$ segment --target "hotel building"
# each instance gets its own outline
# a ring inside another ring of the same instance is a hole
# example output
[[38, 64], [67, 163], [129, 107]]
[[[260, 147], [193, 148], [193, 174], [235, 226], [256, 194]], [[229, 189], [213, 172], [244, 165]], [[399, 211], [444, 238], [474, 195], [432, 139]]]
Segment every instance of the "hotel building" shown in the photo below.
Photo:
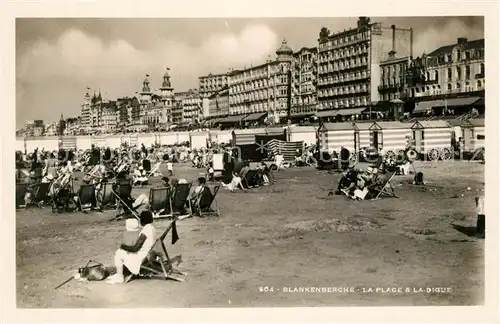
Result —
[[[278, 123], [281, 118], [286, 118], [289, 113], [290, 101], [291, 67], [293, 50], [287, 44], [286, 40], [283, 40], [281, 47], [276, 52], [277, 56], [275, 60], [269, 60], [265, 63], [240, 70], [234, 70], [229, 73], [228, 83], [229, 87], [229, 111], [230, 115], [240, 115], [242, 119], [244, 116], [252, 113], [256, 114], [267, 115], [269, 121]], [[260, 116], [254, 115], [257, 119]]]
[[304, 47], [297, 52], [293, 54], [293, 58], [291, 68], [291, 90], [290, 113], [290, 117], [297, 117], [297, 118], [315, 114], [317, 107], [317, 92], [316, 88], [317, 82], [317, 48], [308, 48]]
[[[391, 40], [390, 28], [384, 28], [381, 23], [370, 23], [370, 18], [360, 17], [357, 23], [357, 27], [330, 35], [330, 31], [326, 28], [322, 28], [318, 42], [318, 91], [319, 111], [318, 116], [325, 117], [338, 114], [353, 115], [359, 114], [372, 104], [381, 100], [378, 87], [381, 83], [380, 68], [380, 63], [388, 59], [390, 51], [396, 48], [399, 53], [410, 56], [411, 50], [412, 37], [402, 37], [395, 45]], [[407, 34], [412, 35], [411, 30], [401, 30]]]
[[206, 76], [199, 77], [199, 93], [201, 97], [205, 98], [209, 97], [224, 88], [228, 85], [228, 73], [222, 74], [211, 74], [211, 73]]
[[485, 85], [485, 72], [484, 39], [469, 41], [465, 38], [458, 38], [455, 44], [443, 46], [428, 54], [416, 59], [412, 63], [412, 74], [409, 79], [410, 97], [415, 98], [420, 98], [438, 95], [453, 95], [484, 91]]

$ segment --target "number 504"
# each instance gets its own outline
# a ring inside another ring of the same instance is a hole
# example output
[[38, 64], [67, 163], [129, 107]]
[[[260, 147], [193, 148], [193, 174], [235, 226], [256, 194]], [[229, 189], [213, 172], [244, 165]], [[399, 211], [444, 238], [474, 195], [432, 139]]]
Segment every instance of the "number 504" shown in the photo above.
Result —
[[274, 292], [274, 288], [273, 287], [265, 286], [263, 287], [259, 287], [259, 292]]

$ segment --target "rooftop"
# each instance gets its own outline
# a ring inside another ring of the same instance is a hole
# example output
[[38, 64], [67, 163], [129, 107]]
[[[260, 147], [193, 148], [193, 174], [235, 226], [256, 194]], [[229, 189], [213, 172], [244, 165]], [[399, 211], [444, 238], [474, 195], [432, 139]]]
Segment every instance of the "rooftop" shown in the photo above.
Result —
[[467, 41], [467, 39], [463, 38], [460, 39], [465, 40], [462, 44], [457, 43], [449, 45], [446, 45], [439, 48], [428, 54], [428, 56], [440, 56], [446, 54], [448, 54], [452, 52], [454, 47], [460, 45], [465, 49], [480, 49], [485, 47], [484, 38], [470, 41]]

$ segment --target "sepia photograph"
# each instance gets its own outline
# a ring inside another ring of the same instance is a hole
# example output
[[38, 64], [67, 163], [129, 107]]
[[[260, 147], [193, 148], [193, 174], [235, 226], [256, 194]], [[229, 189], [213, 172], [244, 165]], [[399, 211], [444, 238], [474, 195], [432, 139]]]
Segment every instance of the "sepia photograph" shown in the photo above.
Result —
[[18, 309], [254, 308], [259, 307], [484, 306], [486, 302], [486, 237], [493, 238], [485, 222], [488, 200], [497, 195], [486, 192], [486, 173], [486, 154], [497, 163], [496, 151], [487, 150], [486, 69], [497, 77], [498, 64], [485, 61], [489, 43], [483, 15], [377, 16], [329, 17], [325, 14], [314, 17], [50, 17], [18, 17], [14, 18], [15, 99], [15, 142], [2, 150], [15, 151], [15, 196], [8, 185], [15, 208], [15, 304]]

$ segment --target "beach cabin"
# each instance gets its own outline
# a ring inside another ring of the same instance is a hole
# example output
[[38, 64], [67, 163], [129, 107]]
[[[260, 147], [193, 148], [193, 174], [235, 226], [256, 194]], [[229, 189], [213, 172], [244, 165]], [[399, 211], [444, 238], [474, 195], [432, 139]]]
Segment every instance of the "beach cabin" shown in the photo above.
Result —
[[207, 148], [207, 143], [209, 139], [209, 133], [204, 131], [200, 131], [198, 132], [194, 132], [190, 133], [190, 145], [191, 149], [196, 149]]
[[215, 142], [217, 144], [228, 144], [231, 142], [232, 138], [232, 130], [210, 130], [209, 133], [211, 142]]
[[77, 141], [75, 136], [63, 136], [60, 141], [59, 144], [60, 144], [60, 148], [66, 150], [75, 150], [76, 152], [77, 146]]
[[370, 142], [371, 146], [379, 150], [383, 150], [386, 155], [397, 155], [401, 151], [405, 150], [407, 143], [407, 138], [412, 136], [412, 132], [411, 128], [412, 124], [408, 123], [404, 123], [397, 121], [377, 121], [372, 124], [369, 129], [370, 133]]
[[291, 126], [287, 128], [288, 142], [298, 142], [302, 141], [308, 146], [316, 144], [317, 140], [317, 134], [318, 128], [314, 126]]
[[412, 134], [412, 139], [414, 143], [416, 151], [420, 154], [426, 156], [431, 160], [436, 160], [440, 158], [443, 160], [447, 160], [451, 159], [453, 155], [452, 144], [453, 129], [445, 120], [430, 120], [428, 121], [417, 121], [411, 126]]
[[106, 140], [107, 136], [105, 135], [93, 135], [92, 138], [92, 144], [97, 147], [105, 147], [107, 146], [107, 142]]
[[358, 151], [363, 148], [367, 148], [371, 146], [370, 137], [370, 127], [374, 124], [371, 122], [356, 122], [355, 124], [354, 122], [354, 126], [355, 134], [354, 132], [355, 140], [355, 151]]
[[468, 152], [473, 152], [477, 150], [485, 147], [485, 119], [471, 119], [463, 122], [462, 126], [463, 151]]
[[320, 151], [326, 151], [330, 152], [336, 151], [338, 154], [343, 146], [350, 151], [355, 151], [357, 147], [355, 136], [355, 126], [351, 123], [325, 123], [320, 127], [318, 131]]

